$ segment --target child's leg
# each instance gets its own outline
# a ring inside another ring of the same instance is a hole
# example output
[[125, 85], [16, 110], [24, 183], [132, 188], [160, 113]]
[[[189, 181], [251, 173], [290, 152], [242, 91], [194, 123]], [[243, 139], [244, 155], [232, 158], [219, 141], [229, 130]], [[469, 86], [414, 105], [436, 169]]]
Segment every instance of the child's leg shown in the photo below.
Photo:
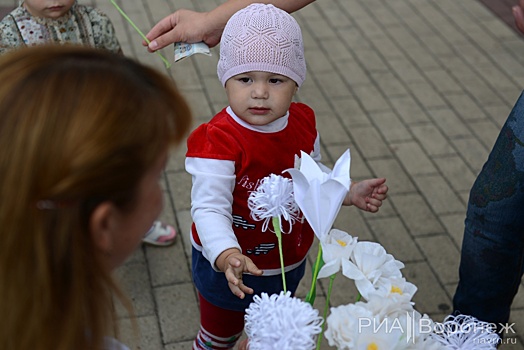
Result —
[[235, 345], [242, 333], [244, 326], [244, 312], [234, 311], [229, 310], [218, 307], [210, 303], [199, 294], [201, 322], [201, 327], [197, 336], [193, 344], [193, 350], [232, 349]]

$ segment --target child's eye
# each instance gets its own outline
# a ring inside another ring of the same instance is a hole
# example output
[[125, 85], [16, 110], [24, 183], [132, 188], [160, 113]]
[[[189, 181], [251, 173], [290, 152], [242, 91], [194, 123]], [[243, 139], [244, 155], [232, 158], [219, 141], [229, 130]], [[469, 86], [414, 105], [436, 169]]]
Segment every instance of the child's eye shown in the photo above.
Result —
[[282, 82], [282, 79], [276, 78], [273, 78], [269, 79], [269, 82], [272, 84], [277, 84]]
[[238, 78], [239, 81], [245, 83], [247, 83], [251, 81], [252, 80], [248, 77], [242, 77]]

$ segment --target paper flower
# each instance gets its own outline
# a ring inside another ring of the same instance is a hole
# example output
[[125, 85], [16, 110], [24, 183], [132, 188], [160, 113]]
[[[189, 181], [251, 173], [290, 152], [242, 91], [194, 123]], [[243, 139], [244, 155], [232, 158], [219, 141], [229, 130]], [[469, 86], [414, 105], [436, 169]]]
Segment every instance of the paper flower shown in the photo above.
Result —
[[378, 291], [382, 294], [388, 294], [391, 290], [391, 279], [401, 278], [402, 276], [400, 269], [404, 267], [403, 263], [395, 259], [392, 255], [388, 254], [380, 244], [372, 242], [358, 242], [353, 251], [352, 261], [356, 268], [347, 273], [351, 274], [351, 278], [355, 280], [355, 284], [360, 294], [367, 300], [372, 293], [376, 293]]
[[318, 238], [321, 242], [330, 230], [350, 187], [350, 152], [347, 150], [337, 161], [331, 173], [326, 174], [319, 166], [308, 154], [301, 152], [300, 169], [286, 169], [292, 177], [295, 199], [302, 212]]
[[395, 318], [406, 314], [415, 312], [413, 304], [407, 296], [403, 296], [399, 295], [397, 297], [385, 298], [374, 295], [366, 302], [360, 302], [357, 304], [362, 304], [375, 316], [379, 317], [380, 319], [391, 318]]
[[274, 232], [277, 237], [282, 275], [282, 279], [284, 291], [287, 291], [286, 281], [285, 276], [282, 243], [282, 235], [283, 230], [281, 216], [285, 220], [289, 222], [289, 233], [292, 229], [292, 226], [299, 216], [300, 210], [294, 199], [292, 181], [279, 175], [271, 174], [263, 179], [256, 190], [250, 193], [248, 200], [248, 207], [251, 211], [252, 218], [257, 221], [264, 221], [261, 231], [266, 231], [270, 220], [272, 220]]
[[[306, 153], [301, 152], [301, 157], [299, 162], [299, 169], [290, 169], [286, 170], [292, 176], [295, 200], [306, 219], [317, 237], [321, 242], [325, 241], [326, 236], [330, 230], [345, 198], [350, 188], [350, 153], [348, 149], [337, 161], [333, 169], [329, 174], [322, 171], [321, 167]], [[322, 255], [322, 245], [318, 252], [316, 260], [313, 268], [311, 287], [306, 297], [306, 301], [313, 305], [316, 295], [316, 283], [321, 265], [323, 264]]]
[[335, 346], [339, 349], [354, 349], [358, 337], [359, 323], [361, 319], [373, 319], [373, 315], [371, 311], [360, 305], [354, 304], [348, 304], [330, 308], [330, 315], [326, 318], [327, 329], [324, 334], [330, 346]]
[[458, 350], [481, 350], [496, 349], [500, 341], [499, 336], [495, 333], [491, 324], [486, 322], [480, 321], [474, 317], [466, 315], [460, 315], [456, 316], [450, 315], [445, 318], [444, 322], [439, 325], [431, 335], [431, 338], [435, 340], [449, 349]]
[[344, 275], [345, 275], [354, 267], [350, 260], [354, 247], [357, 243], [357, 238], [354, 238], [345, 232], [337, 229], [332, 229], [330, 232], [321, 243], [322, 247], [324, 264], [318, 274], [318, 278], [323, 278], [331, 276], [341, 270]]
[[[384, 298], [401, 296], [407, 298], [407, 300], [411, 300], [413, 296], [417, 291], [417, 287], [413, 284], [409, 282], [408, 283], [404, 277], [392, 277], [384, 281], [386, 287], [378, 289], [376, 289], [369, 294], [369, 297], [373, 296], [384, 297]], [[390, 285], [389, 289], [387, 286]]]
[[395, 349], [403, 340], [404, 335], [401, 328], [394, 326], [393, 320], [384, 320], [375, 315], [366, 307], [366, 303], [360, 302], [355, 304], [343, 305], [335, 308], [331, 308], [331, 312], [326, 321], [328, 328], [324, 334], [330, 346], [335, 346], [341, 350], [366, 349], [383, 350]]
[[[295, 221], [299, 219], [300, 210], [293, 196], [293, 185], [292, 180], [279, 175], [271, 174], [263, 179], [255, 191], [251, 192], [248, 201], [248, 206], [251, 211], [252, 218], [257, 221], [264, 221], [262, 231], [266, 231], [270, 220], [275, 217], [281, 217], [290, 223], [290, 232]], [[280, 230], [285, 233], [282, 227], [280, 222]]]
[[291, 296], [290, 292], [285, 293], [281, 291], [280, 295], [274, 294], [270, 296], [264, 292], [259, 296], [255, 296], [254, 300], [246, 310], [245, 321], [245, 332], [249, 339], [249, 350], [278, 350], [282, 349], [291, 350], [304, 350], [315, 349], [315, 338], [321, 331], [321, 326], [323, 319], [318, 315], [318, 311], [309, 304], [304, 302], [297, 298]]

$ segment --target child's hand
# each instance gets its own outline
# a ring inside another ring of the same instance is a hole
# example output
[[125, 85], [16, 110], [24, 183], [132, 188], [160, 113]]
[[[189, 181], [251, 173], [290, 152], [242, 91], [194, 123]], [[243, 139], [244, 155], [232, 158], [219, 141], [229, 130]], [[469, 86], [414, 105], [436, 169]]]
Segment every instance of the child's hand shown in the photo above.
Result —
[[358, 182], [352, 182], [349, 192], [342, 205], [353, 205], [359, 208], [359, 209], [371, 212], [377, 212], [382, 204], [382, 201], [387, 198], [388, 186], [385, 184], [386, 178], [379, 178], [377, 179], [369, 179]]
[[228, 249], [221, 254], [217, 259], [217, 265], [225, 274], [230, 289], [232, 293], [242, 299], [245, 297], [245, 293], [249, 294], [253, 294], [253, 289], [243, 284], [242, 276], [244, 272], [250, 273], [257, 276], [262, 275], [263, 271], [259, 269], [252, 261], [251, 259], [244, 255], [237, 249]]

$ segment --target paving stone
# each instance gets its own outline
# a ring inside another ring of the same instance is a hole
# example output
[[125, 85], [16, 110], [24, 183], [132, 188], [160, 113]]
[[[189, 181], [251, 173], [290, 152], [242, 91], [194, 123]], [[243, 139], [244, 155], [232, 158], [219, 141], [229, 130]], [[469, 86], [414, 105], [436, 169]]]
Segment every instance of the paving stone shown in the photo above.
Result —
[[392, 218], [383, 218], [371, 221], [370, 222], [371, 229], [374, 235], [388, 253], [393, 255], [396, 259], [406, 263], [413, 261], [419, 261], [425, 259], [404, 225], [398, 218], [394, 217]]
[[441, 282], [445, 284], [458, 282], [459, 249], [449, 237], [450, 236], [442, 234], [444, 235], [438, 235], [423, 237], [417, 237], [416, 242], [421, 248], [424, 254], [430, 262], [430, 266], [434, 269], [436, 274]]
[[378, 112], [370, 114], [371, 118], [376, 126], [384, 137], [387, 142], [413, 141], [413, 136], [408, 128], [404, 124], [400, 118], [392, 111], [387, 111], [385, 112]]
[[422, 194], [427, 201], [434, 212], [438, 214], [453, 213], [457, 212], [461, 213], [465, 212], [465, 205], [453, 190], [449, 183], [441, 175], [414, 175], [414, 180], [418, 187], [418, 188], [423, 189]]
[[399, 159], [402, 165], [411, 176], [435, 173], [436, 169], [432, 161], [431, 161], [418, 143], [414, 141], [407, 142], [400, 142], [392, 144], [392, 148], [394, 152]]
[[413, 194], [405, 194], [393, 196], [389, 199], [393, 204], [398, 212], [400, 217], [405, 223], [411, 235], [415, 236], [426, 235], [432, 233], [443, 233], [443, 228], [436, 216], [420, 194], [415, 193]]
[[197, 334], [199, 327], [199, 314], [196, 294], [192, 283], [184, 283], [163, 287], [159, 287], [154, 289], [156, 303], [159, 310], [157, 310], [163, 341], [167, 343], [178, 341], [185, 341], [192, 340]]
[[119, 326], [121, 330], [120, 337], [121, 341], [133, 349], [142, 350], [161, 350], [163, 347], [158, 322], [156, 315], [139, 317], [134, 319], [126, 318], [119, 320]]
[[437, 314], [447, 313], [448, 315], [452, 310], [452, 305], [451, 300], [436, 278], [435, 274], [425, 262], [415, 262], [413, 263], [407, 263], [403, 270], [403, 275], [408, 282], [415, 284], [418, 288], [417, 292], [412, 299], [415, 303], [415, 309], [421, 313], [425, 313], [431, 316]]
[[432, 157], [440, 155], [447, 155], [455, 153], [454, 149], [447, 141], [445, 135], [441, 133], [439, 129], [433, 124], [421, 124], [411, 126], [410, 129], [413, 134], [415, 138], [422, 146], [424, 150], [428, 156]]
[[451, 155], [443, 157], [433, 157], [432, 159], [444, 177], [455, 191], [469, 191], [475, 179], [475, 175], [461, 157], [457, 155]]

